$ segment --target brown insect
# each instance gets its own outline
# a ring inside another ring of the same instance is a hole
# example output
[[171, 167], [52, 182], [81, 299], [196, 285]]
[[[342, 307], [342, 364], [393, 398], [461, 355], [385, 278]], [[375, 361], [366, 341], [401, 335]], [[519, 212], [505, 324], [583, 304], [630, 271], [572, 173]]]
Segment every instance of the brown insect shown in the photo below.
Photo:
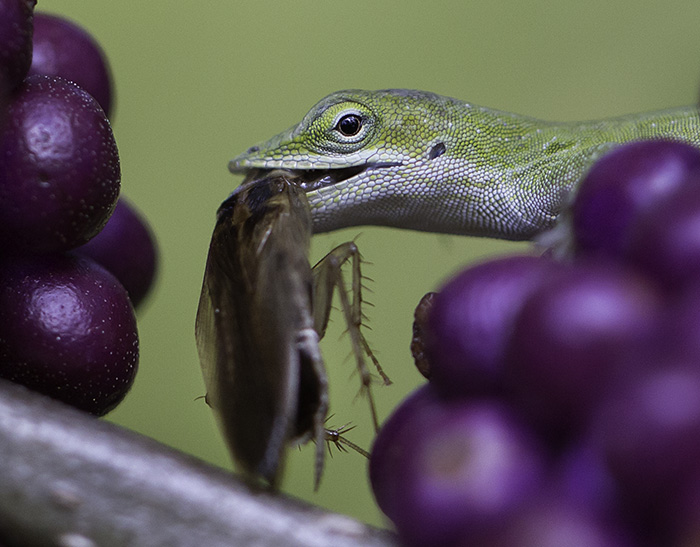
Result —
[[[280, 170], [261, 176], [254, 172], [219, 208], [208, 255], [196, 322], [197, 345], [207, 391], [206, 399], [216, 414], [231, 453], [248, 478], [276, 486], [280, 478], [286, 444], [316, 441], [315, 484], [319, 485], [324, 463], [324, 441], [353, 445], [336, 439], [341, 430], [329, 431], [324, 427], [329, 405], [326, 372], [318, 344], [327, 327], [333, 293], [337, 289], [365, 394], [370, 404], [375, 430], [378, 426], [370, 385], [372, 380], [363, 355], [371, 358], [385, 383], [390, 383], [374, 358], [360, 330], [362, 315], [360, 257], [355, 243], [346, 243], [335, 248], [312, 269], [308, 260], [311, 234], [311, 213], [305, 193], [295, 175]], [[351, 300], [342, 278], [340, 267], [350, 260], [352, 267]]]

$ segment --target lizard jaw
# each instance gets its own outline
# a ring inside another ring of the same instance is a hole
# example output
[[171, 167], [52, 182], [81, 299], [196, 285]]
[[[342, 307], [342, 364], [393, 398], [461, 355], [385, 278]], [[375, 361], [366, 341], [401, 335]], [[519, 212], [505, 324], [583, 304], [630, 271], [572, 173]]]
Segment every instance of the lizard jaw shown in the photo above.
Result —
[[353, 177], [365, 171], [367, 166], [365, 165], [360, 165], [351, 167], [335, 169], [318, 169], [295, 171], [294, 172], [301, 177], [301, 187], [307, 192], [334, 185]]
[[358, 175], [362, 173], [376, 169], [381, 169], [399, 166], [402, 164], [395, 162], [390, 163], [372, 163], [342, 168], [322, 169], [293, 170], [291, 171], [301, 179], [300, 186], [307, 192], [313, 191], [340, 183]]

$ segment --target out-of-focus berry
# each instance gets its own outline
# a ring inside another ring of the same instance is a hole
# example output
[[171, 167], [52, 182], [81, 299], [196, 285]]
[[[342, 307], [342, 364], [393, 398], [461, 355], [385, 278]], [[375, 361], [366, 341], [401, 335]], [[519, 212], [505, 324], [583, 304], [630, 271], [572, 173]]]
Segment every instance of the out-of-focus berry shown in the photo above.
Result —
[[412, 444], [411, 431], [413, 424], [425, 411], [438, 408], [441, 402], [435, 391], [434, 387], [428, 384], [416, 390], [400, 403], [382, 426], [381, 433], [376, 436], [372, 449], [372, 456], [369, 463], [369, 475], [374, 495], [378, 505], [387, 516], [393, 520], [401, 503], [400, 492], [402, 479], [395, 471], [396, 467], [405, 455], [413, 448]]
[[530, 433], [503, 404], [487, 400], [442, 402], [423, 392], [406, 401], [413, 409], [399, 408], [386, 433], [390, 438], [381, 440], [385, 432], [381, 431], [373, 449], [370, 465], [370, 474], [377, 499], [393, 520], [400, 536], [407, 545], [446, 545], [460, 537], [477, 536], [497, 526], [517, 509], [524, 500], [539, 489], [544, 465], [539, 446]]
[[568, 437], [582, 425], [589, 411], [602, 396], [611, 380], [619, 373], [621, 358], [635, 347], [647, 341], [657, 326], [662, 301], [653, 286], [637, 274], [614, 263], [602, 262], [593, 264], [579, 264], [533, 293], [525, 303], [515, 322], [508, 350], [507, 363], [508, 382], [515, 400], [538, 430], [552, 434], [555, 445], [560, 435]]
[[621, 507], [618, 486], [608, 467], [604, 456], [595, 442], [585, 437], [577, 439], [570, 445], [557, 457], [550, 475], [549, 491], [566, 502], [571, 507], [596, 516], [615, 518], [620, 517]]
[[688, 176], [700, 170], [700, 150], [688, 144], [668, 141], [642, 141], [628, 144], [615, 149], [599, 160], [592, 168], [578, 187], [572, 209], [572, 215], [575, 245], [579, 252], [601, 254], [619, 258], [627, 244], [631, 228], [646, 212], [659, 207], [662, 201], [688, 182]]
[[[575, 254], [554, 266], [542, 259], [515, 256], [478, 265], [456, 276], [435, 297], [426, 321], [417, 313], [412, 348], [425, 349], [430, 383], [400, 406], [378, 436], [370, 462], [370, 478], [379, 505], [392, 520], [406, 545], [521, 547], [674, 545], [680, 547], [700, 544], [700, 218], [700, 150], [678, 142], [650, 141], [620, 146], [595, 165], [583, 181], [564, 226], [573, 228]], [[489, 510], [479, 509], [478, 499], [506, 499]], [[520, 480], [530, 484], [527, 494], [515, 486]], [[507, 458], [514, 450], [523, 460]]]
[[630, 261], [657, 281], [669, 291], [676, 292], [692, 285], [700, 286], [700, 172], [693, 180], [693, 184], [676, 192], [652, 211], [648, 212], [639, 222], [634, 231], [626, 254]]
[[108, 62], [101, 47], [87, 31], [71, 21], [58, 16], [41, 13], [36, 13], [34, 21], [33, 53], [29, 75], [40, 74], [50, 76], [57, 76], [72, 81], [92, 95], [102, 107], [107, 117], [111, 117], [112, 93], [112, 82]]
[[123, 196], [118, 202], [114, 212], [101, 232], [86, 244], [74, 250], [74, 253], [91, 258], [109, 270], [125, 287], [134, 306], [138, 306], [149, 292], [155, 278], [157, 263], [157, 253], [155, 241], [145, 220]]
[[691, 286], [687, 290], [677, 294], [665, 308], [660, 323], [660, 328], [657, 338], [657, 351], [663, 355], [673, 356], [679, 359], [697, 363], [700, 370], [700, 284]]
[[37, 0], [0, 0], [0, 96], [18, 86], [27, 74], [32, 60], [32, 21], [34, 8]]
[[676, 361], [662, 363], [658, 361], [650, 364], [640, 363], [640, 370], [629, 377], [625, 385], [611, 393], [608, 400], [595, 415], [592, 422], [593, 435], [628, 502], [643, 516], [663, 515], [681, 492], [686, 482], [699, 467], [700, 455], [700, 371], [695, 363]]
[[527, 296], [541, 284], [551, 279], [559, 268], [550, 260], [532, 256], [512, 256], [490, 261], [467, 269], [445, 285], [436, 297], [425, 328], [426, 352], [431, 368], [431, 380], [442, 394], [461, 396], [496, 392], [502, 383], [505, 351], [516, 315]]

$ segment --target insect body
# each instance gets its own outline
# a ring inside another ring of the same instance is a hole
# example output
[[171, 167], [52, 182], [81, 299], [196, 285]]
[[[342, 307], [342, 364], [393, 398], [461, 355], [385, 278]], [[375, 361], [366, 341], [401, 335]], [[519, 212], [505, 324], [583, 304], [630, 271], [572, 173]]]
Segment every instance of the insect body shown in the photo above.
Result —
[[351, 304], [339, 273], [340, 265], [351, 258], [359, 276], [359, 255], [354, 244], [348, 243], [336, 248], [312, 270], [307, 259], [311, 234], [311, 215], [305, 192], [284, 172], [274, 172], [256, 181], [255, 172], [220, 206], [210, 246], [196, 321], [197, 345], [207, 391], [207, 401], [218, 417], [222, 431], [235, 460], [249, 478], [260, 479], [275, 487], [280, 477], [285, 446], [291, 442], [301, 443], [311, 439], [317, 444], [315, 478], [317, 486], [323, 469], [324, 441], [327, 437], [324, 425], [329, 406], [326, 374], [318, 343], [326, 328], [333, 289], [338, 287], [365, 391], [369, 394], [370, 376], [364, 364], [363, 353], [367, 345], [360, 331], [360, 281], [353, 282], [353, 300]]

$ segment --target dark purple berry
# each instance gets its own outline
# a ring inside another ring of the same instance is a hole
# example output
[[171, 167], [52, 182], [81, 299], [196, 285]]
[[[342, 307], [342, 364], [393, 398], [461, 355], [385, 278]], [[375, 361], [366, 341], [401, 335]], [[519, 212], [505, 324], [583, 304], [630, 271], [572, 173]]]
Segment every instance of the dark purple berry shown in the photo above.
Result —
[[667, 305], [662, 317], [657, 345], [659, 353], [666, 356], [671, 355], [690, 362], [696, 361], [700, 367], [700, 283], [690, 286], [687, 290], [680, 293]]
[[700, 453], [700, 369], [697, 364], [680, 361], [662, 363], [657, 361], [656, 368], [640, 363], [640, 370], [634, 375], [630, 375], [626, 384], [615, 390], [596, 415], [592, 424], [595, 439], [605, 456], [610, 469], [628, 500], [640, 514], [646, 516], [664, 514], [678, 496], [689, 477], [699, 469]]
[[487, 535], [477, 538], [467, 535], [458, 543], [459, 547], [612, 547], [635, 547], [637, 543], [632, 542], [629, 532], [620, 525], [608, 523], [604, 517], [583, 511], [579, 507], [570, 505], [567, 499], [553, 497], [525, 505], [515, 516], [502, 523], [500, 527], [494, 527]]
[[435, 409], [439, 410], [442, 402], [432, 385], [424, 385], [408, 396], [392, 413], [383, 425], [373, 444], [372, 453], [369, 464], [369, 476], [375, 498], [379, 507], [390, 519], [394, 519], [398, 511], [397, 506], [401, 504], [400, 491], [402, 479], [395, 471], [396, 467], [406, 454], [413, 449], [411, 433], [414, 423], [420, 419], [421, 415], [431, 412]]
[[686, 184], [689, 174], [700, 170], [700, 150], [688, 144], [668, 141], [643, 141], [628, 144], [617, 148], [600, 159], [591, 169], [578, 188], [572, 208], [574, 237], [578, 251], [586, 253], [600, 253], [615, 257], [620, 256], [628, 241], [631, 227], [647, 212], [658, 207], [661, 201]]
[[431, 380], [440, 392], [447, 395], [460, 396], [494, 392], [502, 382], [505, 351], [516, 315], [527, 296], [541, 284], [551, 279], [559, 268], [551, 260], [530, 256], [512, 256], [490, 261], [465, 270], [445, 285], [436, 297], [425, 328], [426, 352], [431, 368]]
[[7, 107], [9, 103], [10, 96], [9, 92], [6, 92], [3, 87], [5, 81], [0, 74], [0, 135], [3, 131], [5, 126], [7, 115]]
[[550, 490], [556, 496], [566, 500], [567, 504], [589, 514], [606, 517], [612, 517], [620, 514], [620, 502], [618, 486], [607, 465], [605, 458], [597, 445], [588, 438], [578, 439], [569, 446], [558, 457], [550, 479]]
[[622, 357], [635, 350], [655, 332], [661, 301], [653, 287], [635, 273], [612, 263], [579, 264], [549, 284], [544, 285], [530, 295], [516, 319], [508, 350], [507, 363], [508, 382], [516, 402], [538, 429], [552, 435], [551, 439], [556, 442], [561, 434], [569, 436], [583, 423], [589, 411], [603, 395], [611, 380], [619, 373]]
[[640, 221], [633, 232], [626, 255], [630, 261], [670, 291], [680, 291], [692, 284], [700, 285], [700, 173], [693, 180], [694, 184], [675, 193], [652, 211], [648, 212]]
[[138, 363], [138, 337], [134, 312], [125, 290], [112, 274], [89, 259], [60, 255], [40, 255], [32, 257], [15, 257], [0, 263], [0, 376], [97, 415], [102, 415], [114, 408], [124, 397], [132, 384]]
[[74, 253], [91, 258], [109, 270], [125, 287], [134, 306], [138, 306], [148, 293], [154, 280], [157, 263], [157, 253], [154, 238], [144, 218], [122, 197], [118, 202], [114, 212], [101, 232], [86, 244], [74, 250]]
[[32, 19], [36, 0], [0, 0], [0, 96], [19, 85], [27, 74], [32, 60]]
[[499, 525], [527, 499], [537, 493], [543, 473], [543, 459], [536, 441], [504, 405], [492, 401], [442, 402], [433, 396], [420, 395], [410, 398], [405, 404], [413, 405], [413, 409], [398, 408], [403, 424], [394, 422], [387, 434], [394, 438], [380, 440], [385, 433], [381, 431], [373, 450], [370, 463], [370, 474], [375, 495], [388, 510], [401, 538], [408, 545], [447, 545], [459, 538], [478, 534]]
[[34, 19], [33, 53], [29, 75], [38, 74], [50, 76], [57, 76], [75, 83], [93, 96], [102, 107], [106, 115], [110, 118], [112, 98], [112, 83], [108, 64], [103, 51], [91, 35], [78, 25], [61, 17], [41, 13], [37, 13]]
[[670, 502], [668, 509], [669, 516], [667, 520], [668, 524], [668, 530], [665, 544], [677, 546], [694, 546], [699, 544], [700, 538], [700, 478], [699, 469], [688, 477], [681, 489], [681, 493]]
[[0, 252], [51, 252], [69, 249], [85, 243], [103, 227], [114, 209], [120, 189], [120, 169], [117, 149], [110, 126], [101, 108], [89, 94], [67, 80], [43, 76], [30, 76], [21, 85], [10, 104], [5, 127], [0, 136]]

